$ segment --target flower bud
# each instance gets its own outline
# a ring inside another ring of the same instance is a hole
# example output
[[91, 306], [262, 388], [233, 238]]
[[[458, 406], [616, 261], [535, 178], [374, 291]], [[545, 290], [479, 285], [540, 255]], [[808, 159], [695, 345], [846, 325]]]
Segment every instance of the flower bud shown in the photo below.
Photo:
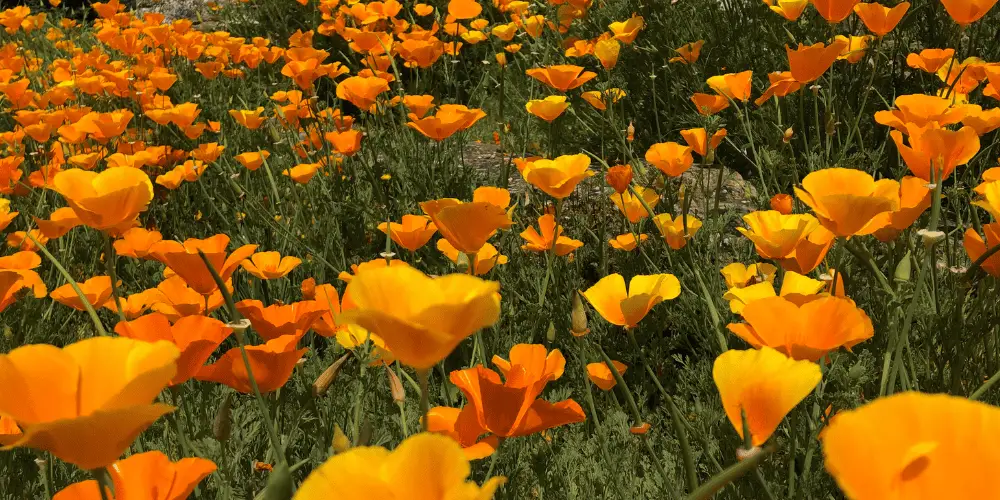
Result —
[[463, 253], [459, 253], [459, 255], [457, 256], [455, 264], [459, 271], [463, 273], [468, 273], [470, 265], [470, 260], [467, 254]]
[[314, 382], [312, 386], [312, 390], [314, 397], [323, 396], [327, 391], [329, 387], [334, 381], [338, 375], [339, 371], [350, 355], [350, 353], [347, 353], [329, 366]]
[[231, 435], [231, 420], [232, 392], [227, 392], [218, 410], [213, 423], [213, 434], [216, 440], [220, 442], [224, 442], [228, 441]]
[[343, 453], [351, 448], [351, 444], [349, 439], [339, 425], [335, 424], [332, 446], [335, 454]]
[[556, 331], [555, 327], [554, 322], [550, 321], [546, 334], [546, 338], [549, 343], [554, 342], [556, 338]]
[[786, 144], [790, 143], [791, 140], [794, 134], [794, 132], [793, 127], [788, 127], [784, 132], [782, 137], [782, 141]]
[[571, 333], [577, 337], [581, 337], [589, 333], [586, 311], [579, 292], [575, 292], [573, 295], [571, 318]]
[[617, 194], [623, 194], [628, 188], [633, 178], [633, 174], [631, 166], [626, 164], [627, 165], [618, 165], [610, 168], [605, 175], [606, 182], [614, 189]]
[[405, 403], [405, 392], [402, 384], [399, 378], [393, 370], [387, 365], [383, 365], [385, 367], [389, 382], [390, 390], [393, 399], [399, 406]]

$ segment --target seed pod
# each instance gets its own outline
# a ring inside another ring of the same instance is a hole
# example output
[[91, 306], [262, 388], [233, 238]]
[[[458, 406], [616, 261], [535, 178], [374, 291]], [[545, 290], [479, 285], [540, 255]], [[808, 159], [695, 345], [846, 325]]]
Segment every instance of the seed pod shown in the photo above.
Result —
[[348, 352], [328, 367], [314, 382], [312, 386], [312, 390], [314, 397], [323, 396], [327, 391], [329, 387], [335, 380], [341, 368], [350, 356], [350, 352]]
[[349, 439], [338, 424], [335, 424], [332, 446], [335, 454], [343, 453], [351, 448], [351, 443]]
[[589, 333], [586, 311], [579, 292], [574, 292], [573, 297], [571, 317], [571, 333], [577, 337], [581, 337]]
[[231, 435], [231, 419], [232, 393], [227, 391], [217, 413], [213, 425], [213, 434], [216, 440], [220, 442], [224, 442], [228, 441]]
[[394, 401], [401, 406], [405, 401], [405, 392], [402, 384], [399, 378], [393, 370], [386, 364], [384, 364], [389, 381], [390, 391]]

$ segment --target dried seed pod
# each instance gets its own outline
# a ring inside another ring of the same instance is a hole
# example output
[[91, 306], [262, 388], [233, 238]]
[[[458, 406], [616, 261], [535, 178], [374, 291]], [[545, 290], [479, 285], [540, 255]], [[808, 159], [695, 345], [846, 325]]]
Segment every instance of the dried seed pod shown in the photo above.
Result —
[[404, 388], [399, 378], [393, 370], [387, 365], [384, 364], [389, 381], [390, 391], [394, 401], [401, 406], [405, 401], [405, 393]]
[[350, 352], [348, 352], [329, 366], [314, 382], [312, 386], [312, 390], [314, 397], [323, 396], [334, 381], [343, 365], [350, 356]]
[[232, 426], [231, 421], [232, 392], [227, 392], [217, 412], [213, 425], [213, 434], [216, 440], [220, 442], [224, 442], [228, 441], [231, 435], [231, 430]]

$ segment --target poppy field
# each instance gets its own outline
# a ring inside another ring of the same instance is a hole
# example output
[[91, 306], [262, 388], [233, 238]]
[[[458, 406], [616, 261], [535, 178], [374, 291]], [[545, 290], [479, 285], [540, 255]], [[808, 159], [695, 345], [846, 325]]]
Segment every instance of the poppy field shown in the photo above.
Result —
[[0, 500], [202, 499], [819, 499], [1000, 498], [1000, 454], [990, 442], [1000, 434], [1000, 152], [1000, 15], [994, 0], [670, 0], [220, 0], [179, 15], [168, 0], [123, 4], [25, 0], [0, 9]]

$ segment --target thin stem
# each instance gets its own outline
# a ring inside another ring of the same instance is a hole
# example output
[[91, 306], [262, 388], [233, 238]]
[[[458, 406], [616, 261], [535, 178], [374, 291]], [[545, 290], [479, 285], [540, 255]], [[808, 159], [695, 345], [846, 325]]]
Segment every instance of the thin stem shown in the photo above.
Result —
[[711, 498], [719, 491], [726, 486], [742, 476], [762, 463], [774, 450], [773, 445], [760, 450], [749, 457], [731, 466], [715, 476], [701, 486], [686, 498], [689, 500], [706, 500]]
[[35, 245], [52, 263], [78, 296], [89, 315], [95, 327], [100, 335], [107, 336], [108, 334], [101, 322], [95, 310], [88, 300], [83, 292], [72, 277], [56, 258], [27, 230], [26, 235]]
[[420, 396], [421, 422], [423, 431], [429, 431], [429, 427], [428, 416], [430, 408], [429, 395], [429, 369], [419, 369], [417, 371], [418, 379], [421, 391]]
[[998, 371], [984, 383], [969, 396], [968, 399], [973, 400], [977, 400], [983, 396], [988, 390], [1000, 380], [1000, 371]]

